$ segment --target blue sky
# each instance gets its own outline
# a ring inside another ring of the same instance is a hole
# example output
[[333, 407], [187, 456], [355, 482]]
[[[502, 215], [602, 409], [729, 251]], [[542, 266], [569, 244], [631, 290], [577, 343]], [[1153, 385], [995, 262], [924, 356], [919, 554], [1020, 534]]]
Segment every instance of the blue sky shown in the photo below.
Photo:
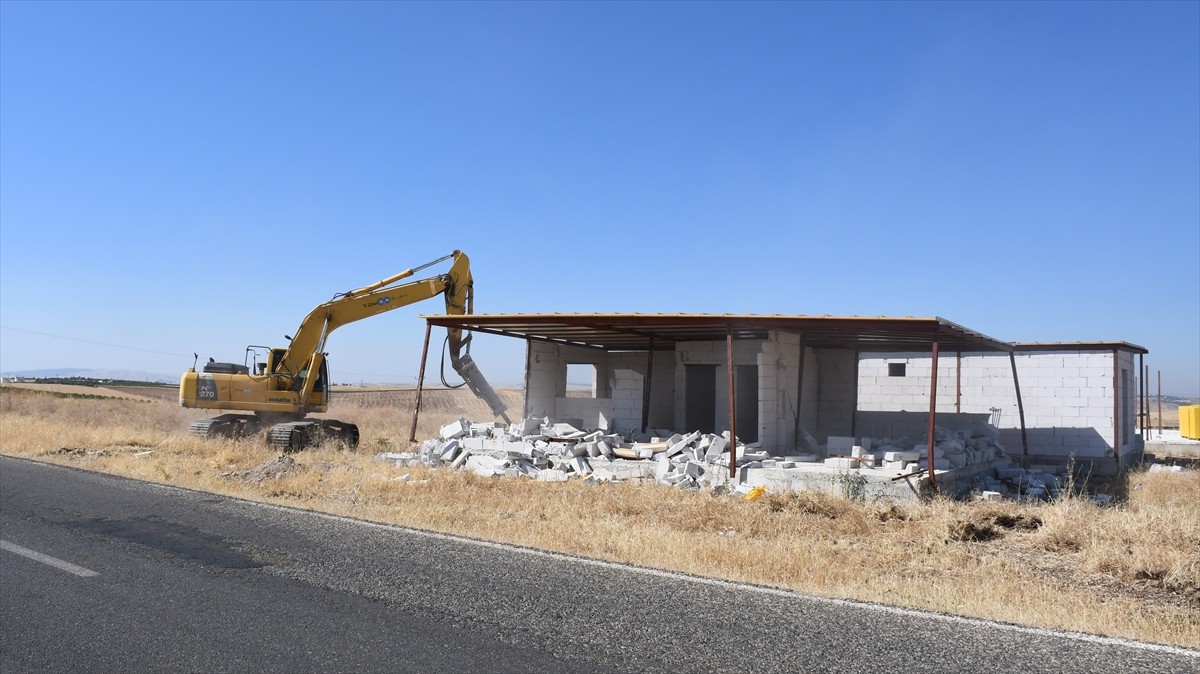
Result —
[[[5, 3], [0, 13], [0, 369], [117, 368], [176, 375], [191, 365], [191, 352], [239, 362], [245, 344], [280, 344], [312, 307], [334, 295], [461, 248], [472, 257], [479, 312], [683, 312], [941, 316], [1000, 339], [1019, 341], [1129, 341], [1146, 346], [1169, 394], [1200, 395], [1200, 3], [253, 3]], [[329, 339], [336, 381], [414, 382], [424, 327], [417, 315], [442, 311], [436, 299], [344, 328]], [[519, 341], [481, 335], [474, 354], [482, 369], [498, 384], [521, 381], [524, 349]]]

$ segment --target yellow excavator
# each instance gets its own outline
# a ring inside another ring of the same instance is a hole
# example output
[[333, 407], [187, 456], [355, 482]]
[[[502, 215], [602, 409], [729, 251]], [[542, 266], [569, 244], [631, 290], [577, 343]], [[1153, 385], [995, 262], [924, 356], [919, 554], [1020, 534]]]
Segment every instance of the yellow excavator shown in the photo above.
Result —
[[[306, 418], [309, 413], [324, 413], [328, 408], [331, 387], [325, 348], [329, 334], [341, 326], [444, 294], [447, 314], [469, 314], [473, 312], [473, 283], [468, 256], [457, 250], [451, 254], [355, 290], [336, 294], [331, 300], [316, 307], [305, 317], [286, 348], [248, 346], [244, 364], [217, 362], [210, 358], [199, 373], [195, 363], [181, 378], [179, 399], [181, 407], [216, 410], [234, 410], [251, 414], [228, 413], [196, 421], [188, 428], [191, 434], [203, 437], [234, 437], [255, 434], [268, 427], [270, 444], [290, 452], [331, 439], [352, 448], [358, 445], [359, 431], [354, 424], [323, 418]], [[506, 409], [470, 357], [470, 335], [464, 338], [461, 330], [449, 328], [445, 346], [454, 369], [475, 394], [487, 403], [495, 415], [508, 421]], [[397, 283], [424, 269], [448, 260], [454, 260], [448, 273], [413, 282]]]

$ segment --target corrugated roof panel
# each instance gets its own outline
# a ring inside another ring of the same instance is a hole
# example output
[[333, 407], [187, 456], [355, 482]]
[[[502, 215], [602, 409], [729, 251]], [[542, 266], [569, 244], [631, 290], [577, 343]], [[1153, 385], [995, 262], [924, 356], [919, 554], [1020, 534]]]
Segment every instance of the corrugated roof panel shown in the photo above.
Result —
[[941, 318], [775, 315], [697, 314], [475, 314], [466, 316], [448, 315], [423, 316], [430, 324], [529, 339], [536, 339], [591, 346], [611, 350], [646, 350], [653, 342], [656, 348], [664, 348], [676, 342], [724, 340], [730, 330], [737, 339], [763, 339], [771, 329], [801, 334], [807, 346], [883, 350], [923, 350], [929, 348], [936, 333], [942, 350], [1012, 350], [1010, 345]]

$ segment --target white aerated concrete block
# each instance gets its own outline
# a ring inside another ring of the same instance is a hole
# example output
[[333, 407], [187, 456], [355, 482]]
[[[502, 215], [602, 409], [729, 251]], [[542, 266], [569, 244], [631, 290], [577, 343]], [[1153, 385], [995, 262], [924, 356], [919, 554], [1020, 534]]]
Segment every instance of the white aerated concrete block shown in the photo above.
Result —
[[462, 467], [471, 455], [469, 451], [463, 449], [458, 455], [451, 463], [451, 468], [457, 469]]
[[472, 455], [467, 459], [466, 468], [482, 476], [490, 476], [502, 474], [507, 463], [485, 455]]
[[451, 462], [455, 455], [459, 450], [460, 446], [459, 440], [451, 440], [441, 447], [440, 452], [440, 457], [442, 461]]
[[460, 419], [444, 426], [440, 430], [440, 436], [445, 440], [455, 439], [461, 437], [467, 433], [469, 427], [465, 420]]
[[672, 465], [669, 459], [664, 455], [660, 455], [656, 461], [655, 474], [656, 479], [661, 481], [672, 471]]
[[728, 445], [728, 440], [720, 436], [715, 436], [711, 441], [705, 452], [704, 457], [706, 461], [711, 461], [718, 459], [725, 451]]
[[824, 460], [824, 465], [840, 469], [854, 469], [859, 467], [859, 459], [836, 457], [834, 458], [828, 458]]
[[586, 458], [587, 457], [578, 456], [573, 458], [570, 464], [576, 473], [583, 475], [591, 474], [592, 470], [590, 464]]

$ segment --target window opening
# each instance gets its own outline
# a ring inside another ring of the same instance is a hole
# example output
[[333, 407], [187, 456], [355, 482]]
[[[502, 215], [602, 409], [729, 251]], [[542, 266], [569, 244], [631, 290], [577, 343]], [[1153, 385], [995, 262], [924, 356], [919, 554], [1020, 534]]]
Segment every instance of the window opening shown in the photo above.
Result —
[[597, 367], [592, 364], [568, 364], [566, 376], [566, 397], [581, 398], [597, 398]]

